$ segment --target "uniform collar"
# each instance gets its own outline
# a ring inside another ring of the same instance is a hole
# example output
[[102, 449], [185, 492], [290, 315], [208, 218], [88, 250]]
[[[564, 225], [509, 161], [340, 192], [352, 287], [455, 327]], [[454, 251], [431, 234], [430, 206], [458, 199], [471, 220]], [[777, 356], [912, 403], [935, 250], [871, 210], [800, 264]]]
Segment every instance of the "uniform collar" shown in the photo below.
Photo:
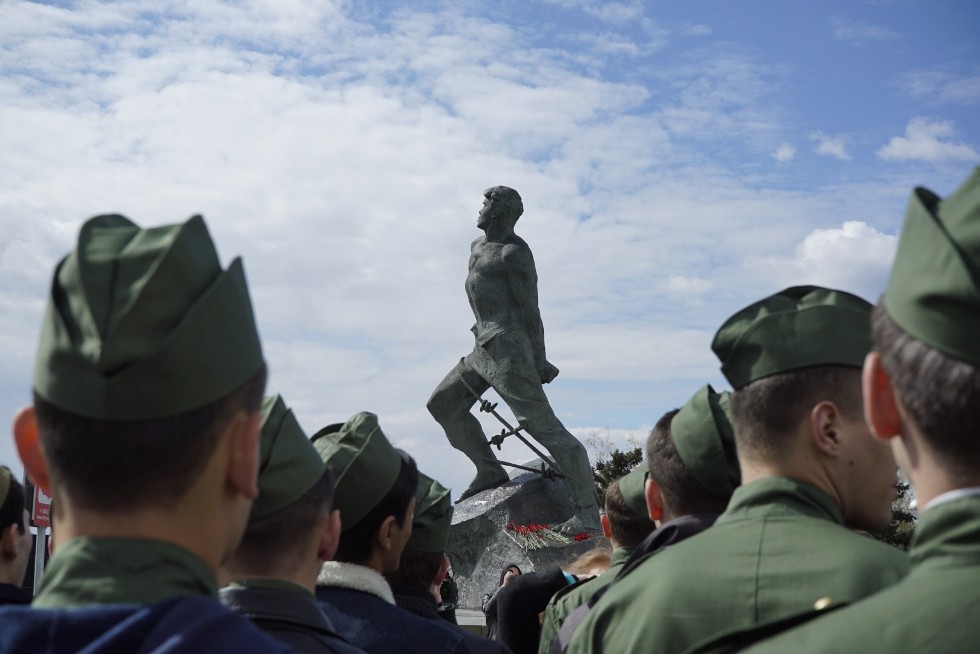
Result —
[[718, 524], [759, 516], [804, 516], [828, 520], [843, 526], [844, 522], [842, 510], [830, 495], [813, 485], [802, 481], [785, 477], [767, 477], [739, 487], [734, 492], [727, 509], [718, 520]]
[[952, 498], [937, 505], [931, 503], [929, 509], [923, 512], [918, 522], [910, 544], [909, 555], [913, 570], [929, 569], [934, 566], [947, 566], [951, 563], [957, 563], [973, 566], [980, 566], [980, 495], [973, 494]]
[[317, 581], [317, 586], [338, 587], [356, 590], [375, 595], [389, 604], [396, 604], [389, 584], [381, 574], [368, 567], [350, 563], [334, 561], [327, 561], [322, 565]]
[[214, 575], [204, 563], [190, 552], [174, 544], [156, 540], [124, 538], [98, 538], [78, 537], [61, 546], [52, 558], [33, 604], [42, 608], [55, 608], [110, 604], [132, 604], [149, 605], [172, 597], [203, 595], [217, 597], [217, 588]]
[[943, 503], [960, 499], [967, 497], [980, 496], [980, 487], [969, 487], [957, 489], [943, 493], [935, 497], [922, 507], [923, 512], [933, 507], [943, 504]]
[[248, 588], [260, 588], [286, 591], [303, 594], [311, 598], [315, 597], [314, 593], [308, 589], [300, 585], [285, 580], [268, 578], [253, 578], [232, 581], [229, 587], [233, 588], [237, 587]]
[[319, 606], [314, 596], [301, 586], [287, 582], [276, 584], [265, 583], [273, 580], [249, 580], [245, 582], [235, 582], [231, 585], [220, 590], [220, 597], [223, 605], [254, 620], [275, 620], [315, 629], [332, 634], [337, 634], [333, 624]]
[[624, 563], [629, 559], [633, 551], [633, 548], [618, 548], [612, 552], [610, 567], [612, 567]]

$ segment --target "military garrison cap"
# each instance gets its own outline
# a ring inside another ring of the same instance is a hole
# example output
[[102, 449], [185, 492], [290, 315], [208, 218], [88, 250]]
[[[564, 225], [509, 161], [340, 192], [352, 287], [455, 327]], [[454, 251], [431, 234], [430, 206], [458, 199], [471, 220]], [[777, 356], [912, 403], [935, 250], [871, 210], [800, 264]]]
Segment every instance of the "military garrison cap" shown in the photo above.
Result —
[[671, 421], [670, 431], [672, 440], [684, 465], [697, 481], [716, 497], [727, 499], [740, 483], [740, 472], [730, 417], [729, 392], [716, 393], [710, 385], [705, 385], [684, 405]]
[[295, 417], [280, 395], [264, 398], [261, 409], [262, 419], [260, 446], [259, 495], [252, 507], [250, 519], [256, 519], [269, 515], [287, 507], [309, 491], [322, 477], [326, 468], [318, 453], [303, 431]]
[[85, 417], [118, 421], [138, 421], [174, 416], [201, 407], [226, 396], [262, 369], [263, 358], [241, 260], [236, 259], [223, 271], [203, 218], [195, 216], [182, 224], [143, 229], [121, 215], [101, 215], [86, 221], [80, 231], [77, 246], [56, 268], [43, 322], [34, 375], [34, 389], [48, 402], [68, 412]]
[[399, 451], [392, 446], [380, 428], [377, 416], [365, 411], [353, 416], [344, 423], [326, 427], [313, 436], [313, 444], [321, 458], [331, 470], [335, 483], [335, 507], [340, 510], [343, 531], [351, 528], [367, 515], [389, 492], [397, 480], [402, 464], [402, 457]]
[[886, 311], [905, 332], [951, 357], [980, 367], [980, 167], [953, 194], [943, 201], [928, 189], [918, 188], [912, 194], [901, 233], [895, 260], [883, 299]]
[[736, 390], [754, 381], [776, 374], [821, 365], [837, 365], [861, 368], [866, 354], [871, 350], [870, 327], [871, 304], [850, 293], [813, 286], [798, 286], [786, 289], [751, 305], [731, 316], [716, 333], [711, 347], [721, 362], [721, 371]]
[[415, 495], [416, 501], [412, 532], [406, 547], [419, 551], [435, 553], [443, 552], [447, 549], [453, 509], [449, 490], [420, 471], [418, 488]]
[[620, 491], [628, 507], [639, 516], [645, 519], [649, 519], [645, 496], [645, 482], [648, 471], [647, 466], [641, 465], [635, 468], [618, 480]]

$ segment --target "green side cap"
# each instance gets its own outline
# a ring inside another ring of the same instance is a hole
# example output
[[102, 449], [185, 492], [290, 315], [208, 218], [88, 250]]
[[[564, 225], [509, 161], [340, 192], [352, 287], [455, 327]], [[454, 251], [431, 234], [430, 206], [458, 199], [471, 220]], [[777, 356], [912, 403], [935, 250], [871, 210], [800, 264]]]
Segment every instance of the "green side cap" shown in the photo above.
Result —
[[419, 552], [442, 553], [447, 549], [453, 512], [453, 507], [449, 491], [438, 482], [420, 472], [413, 521], [413, 530], [406, 546]]
[[752, 382], [772, 375], [815, 366], [837, 365], [861, 368], [865, 357], [871, 348], [870, 325], [871, 304], [861, 298], [850, 293], [813, 286], [798, 286], [786, 289], [751, 305], [733, 315], [723, 324], [714, 337], [712, 348], [720, 361], [723, 374], [736, 390]]
[[684, 405], [671, 421], [670, 431], [672, 440], [679, 455], [685, 466], [703, 487], [717, 497], [727, 500], [740, 482], [740, 472], [730, 417], [729, 392], [716, 393], [710, 385], [705, 385]]
[[647, 508], [645, 494], [645, 483], [648, 473], [648, 469], [646, 465], [639, 465], [628, 473], [619, 479], [619, 485], [620, 491], [628, 507], [637, 515], [649, 521], [649, 514]]
[[944, 201], [929, 190], [918, 188], [913, 191], [899, 240], [896, 256], [884, 296], [884, 305], [889, 315], [907, 333], [951, 357], [980, 367], [980, 167], [955, 192]]
[[259, 494], [253, 505], [249, 519], [262, 518], [287, 507], [308, 492], [322, 477], [326, 468], [318, 453], [300, 426], [297, 420], [280, 395], [264, 398], [261, 409], [262, 421], [260, 443]]
[[313, 444], [321, 458], [331, 470], [335, 483], [335, 507], [340, 510], [343, 531], [351, 528], [367, 515], [387, 494], [395, 484], [402, 465], [401, 455], [390, 443], [380, 428], [377, 415], [361, 411], [340, 425], [330, 425], [313, 436]]
[[81, 416], [118, 421], [142, 421], [178, 415], [202, 407], [227, 395], [261, 370], [263, 358], [241, 260], [236, 259], [223, 271], [203, 218], [195, 215], [183, 224], [143, 229], [121, 215], [105, 215], [92, 218], [82, 225], [76, 248], [57, 265], [43, 321], [34, 374], [35, 391], [54, 406]]

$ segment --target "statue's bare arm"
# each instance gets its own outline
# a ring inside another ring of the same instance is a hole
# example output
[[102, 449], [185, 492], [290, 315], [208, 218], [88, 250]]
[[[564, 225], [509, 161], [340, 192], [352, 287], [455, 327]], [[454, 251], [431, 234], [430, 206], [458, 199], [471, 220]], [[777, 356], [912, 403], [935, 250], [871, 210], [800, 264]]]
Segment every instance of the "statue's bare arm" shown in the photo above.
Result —
[[548, 383], [556, 377], [559, 369], [547, 361], [546, 355], [543, 324], [538, 306], [537, 277], [532, 254], [526, 243], [522, 242], [504, 248], [503, 256], [507, 270], [508, 286], [516, 309], [523, 318], [524, 325], [531, 342], [535, 359], [535, 366], [542, 383]]

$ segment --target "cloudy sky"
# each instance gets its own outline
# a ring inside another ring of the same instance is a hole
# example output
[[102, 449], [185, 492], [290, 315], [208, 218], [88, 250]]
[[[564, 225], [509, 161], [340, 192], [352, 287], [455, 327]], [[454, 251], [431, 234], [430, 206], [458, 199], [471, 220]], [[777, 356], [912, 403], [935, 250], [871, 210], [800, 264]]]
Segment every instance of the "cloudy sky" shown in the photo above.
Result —
[[[146, 226], [205, 215], [225, 262], [243, 255], [271, 372], [270, 391], [281, 392], [309, 432], [361, 410], [376, 411], [389, 438], [415, 455], [423, 469], [460, 492], [473, 476], [469, 461], [450, 447], [423, 405], [436, 383], [473, 345], [463, 280], [483, 189], [500, 183], [518, 189], [526, 207], [517, 229], [534, 251], [549, 358], [562, 372], [547, 390], [560, 417], [575, 435], [641, 439], [664, 411], [681, 404], [704, 382], [725, 388], [709, 346], [716, 326], [743, 305], [792, 284], [817, 282], [876, 299], [882, 290], [909, 192], [917, 184], [948, 195], [980, 159], [980, 8], [970, 0], [606, 2], [596, 0], [415, 1], [333, 0], [47, 2], [0, 1], [0, 415], [28, 402], [37, 331], [52, 267], [71, 248], [81, 221], [98, 213], [119, 212]], [[0, 440], [0, 461], [17, 466], [10, 438]], [[501, 454], [510, 461], [531, 458], [512, 445]]]

